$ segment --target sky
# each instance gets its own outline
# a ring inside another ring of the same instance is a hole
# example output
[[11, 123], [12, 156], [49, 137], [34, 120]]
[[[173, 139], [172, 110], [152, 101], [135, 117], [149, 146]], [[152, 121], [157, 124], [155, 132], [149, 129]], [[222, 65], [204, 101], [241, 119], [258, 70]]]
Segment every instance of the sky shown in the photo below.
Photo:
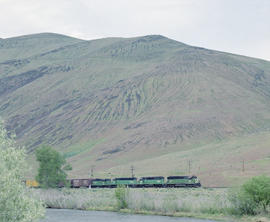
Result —
[[270, 61], [270, 0], [0, 0], [0, 38], [5, 38], [36, 33], [47, 32], [52, 32], [71, 36], [88, 40], [107, 37], [130, 37], [154, 34], [159, 34], [187, 44], [197, 46], [259, 58], [265, 59]]

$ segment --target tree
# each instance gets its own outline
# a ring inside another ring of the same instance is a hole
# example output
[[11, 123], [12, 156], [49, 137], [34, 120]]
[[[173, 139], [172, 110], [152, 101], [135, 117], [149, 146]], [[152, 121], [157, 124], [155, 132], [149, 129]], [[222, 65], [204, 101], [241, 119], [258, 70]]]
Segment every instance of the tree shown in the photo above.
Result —
[[270, 207], [270, 177], [268, 177], [263, 175], [261, 176], [253, 177], [244, 184], [236, 191], [234, 191], [231, 195], [230, 199], [232, 202], [236, 211], [236, 213], [245, 214], [249, 214], [253, 215], [261, 213], [265, 213], [267, 212], [267, 208]]
[[0, 193], [0, 222], [30, 222], [34, 221], [44, 215], [45, 210], [40, 201], [36, 200], [31, 197], [31, 190], [26, 187], [23, 181], [24, 177], [24, 172], [27, 167], [25, 159], [25, 153], [24, 149], [15, 147], [15, 143], [13, 138], [8, 137], [7, 132], [3, 127], [3, 123], [4, 122], [0, 121], [0, 186], [1, 184]]
[[37, 161], [39, 161], [40, 166], [38, 170], [38, 174], [36, 177], [36, 179], [39, 183], [42, 188], [53, 188], [58, 187], [59, 184], [63, 184], [66, 185], [66, 179], [67, 175], [65, 171], [70, 170], [73, 168], [68, 164], [66, 164], [66, 160], [65, 159], [60, 153], [53, 149], [49, 146], [42, 146], [42, 147], [36, 150], [36, 157]]

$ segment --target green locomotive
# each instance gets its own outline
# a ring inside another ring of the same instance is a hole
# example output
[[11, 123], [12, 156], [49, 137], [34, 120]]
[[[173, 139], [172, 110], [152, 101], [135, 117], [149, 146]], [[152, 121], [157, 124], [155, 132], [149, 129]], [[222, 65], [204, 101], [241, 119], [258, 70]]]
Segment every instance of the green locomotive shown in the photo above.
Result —
[[143, 177], [138, 180], [138, 179], [134, 177], [128, 178], [103, 179], [92, 179], [90, 185], [89, 183], [89, 187], [94, 188], [114, 188], [118, 186], [122, 186], [134, 188], [153, 187], [158, 187], [162, 188], [171, 187], [201, 187], [201, 184], [199, 179], [195, 176], [168, 176], [166, 182], [164, 177], [160, 176], [158, 177]]
[[93, 181], [92, 179], [91, 186], [93, 188], [108, 188], [112, 186], [112, 184], [111, 179], [94, 179]]
[[200, 187], [201, 185], [199, 179], [195, 176], [190, 176], [192, 177], [186, 176], [169, 176], [168, 178], [167, 176], [167, 181], [166, 186], [169, 187]]
[[138, 182], [138, 187], [164, 187], [165, 183], [165, 181], [164, 177], [160, 177], [162, 176], [158, 177], [142, 177]]
[[117, 178], [113, 179], [96, 179], [92, 180], [91, 187], [92, 188], [114, 188], [118, 186], [135, 187], [136, 187], [138, 183], [137, 182], [137, 178]]
[[132, 187], [137, 187], [138, 184], [137, 179], [138, 178], [133, 177], [131, 178], [116, 178], [113, 180], [116, 186], [123, 185], [121, 186]]

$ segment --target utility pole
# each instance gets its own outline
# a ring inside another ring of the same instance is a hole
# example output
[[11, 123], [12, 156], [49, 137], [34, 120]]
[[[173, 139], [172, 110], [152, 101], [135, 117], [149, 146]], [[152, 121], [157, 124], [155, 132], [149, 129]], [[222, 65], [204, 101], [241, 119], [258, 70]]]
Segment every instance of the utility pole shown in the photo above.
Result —
[[190, 175], [191, 171], [191, 160], [188, 160], [188, 172]]
[[242, 163], [242, 172], [246, 171], [245, 170], [245, 163], [243, 158]]
[[131, 171], [131, 175], [133, 179], [135, 177], [134, 172], [135, 169], [133, 165], [132, 165], [130, 169]]
[[91, 167], [91, 177], [94, 177], [94, 170], [95, 166], [93, 164]]

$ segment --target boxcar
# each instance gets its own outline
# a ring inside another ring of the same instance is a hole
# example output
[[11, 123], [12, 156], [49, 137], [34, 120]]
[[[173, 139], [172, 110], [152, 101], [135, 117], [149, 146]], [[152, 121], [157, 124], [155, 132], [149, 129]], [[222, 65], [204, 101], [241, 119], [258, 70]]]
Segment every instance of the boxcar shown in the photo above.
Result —
[[80, 179], [72, 179], [71, 182], [71, 188], [80, 188], [81, 182], [80, 184]]
[[164, 177], [160, 176], [158, 177], [143, 177], [139, 180], [138, 185], [138, 187], [164, 187], [165, 182]]
[[91, 180], [89, 179], [81, 179], [81, 187], [83, 187], [88, 188], [91, 183]]
[[91, 179], [72, 179], [71, 178], [70, 183], [71, 188], [79, 188], [83, 187], [87, 188], [89, 187], [91, 183]]

